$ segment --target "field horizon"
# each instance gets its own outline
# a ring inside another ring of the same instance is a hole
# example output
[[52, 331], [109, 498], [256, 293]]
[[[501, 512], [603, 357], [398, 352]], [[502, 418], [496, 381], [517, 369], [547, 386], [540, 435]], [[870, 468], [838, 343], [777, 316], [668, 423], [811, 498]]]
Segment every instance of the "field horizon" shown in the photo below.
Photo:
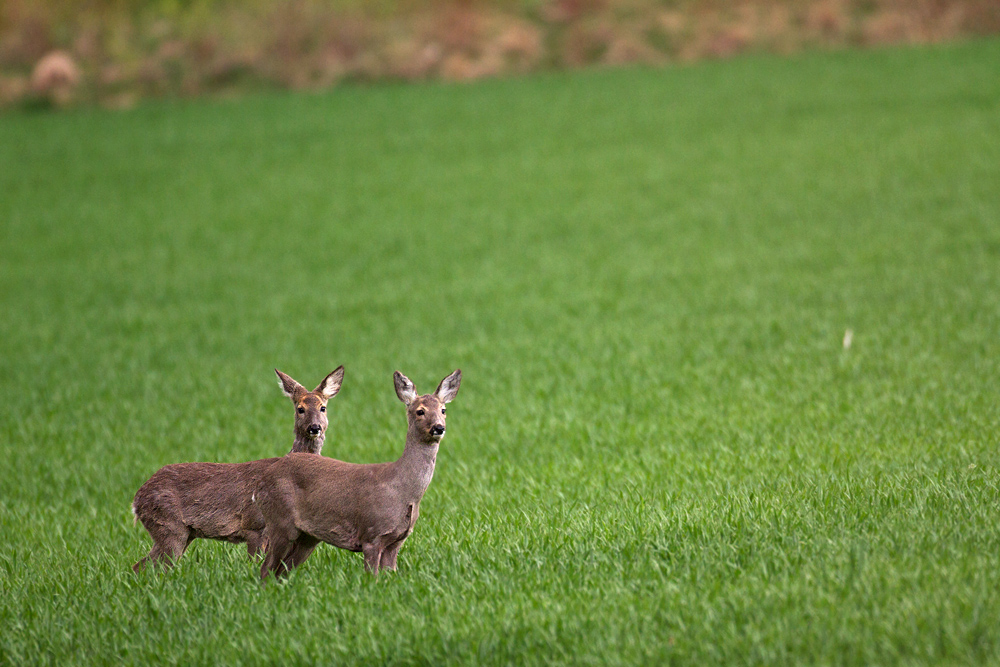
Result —
[[[556, 73], [468, 84], [345, 86], [323, 94], [269, 94], [236, 100], [145, 103], [125, 112], [10, 113], [0, 118], [0, 369], [0, 448], [7, 471], [0, 482], [0, 663], [333, 664], [1000, 664], [1000, 475], [997, 458], [1000, 351], [1000, 39], [942, 46], [739, 59], [674, 68]], [[276, 383], [275, 367], [311, 388], [341, 363], [345, 382], [330, 406], [324, 455], [361, 463], [394, 460], [402, 451], [406, 415], [392, 388], [392, 371], [401, 370], [425, 393], [457, 367], [464, 375], [416, 528], [400, 554], [397, 574], [366, 576], [360, 556], [323, 545], [281, 585], [261, 586], [243, 547], [197, 539], [171, 572], [130, 572], [151, 543], [128, 509], [137, 487], [162, 465], [183, 461], [242, 461], [283, 455], [292, 444], [292, 408]]]

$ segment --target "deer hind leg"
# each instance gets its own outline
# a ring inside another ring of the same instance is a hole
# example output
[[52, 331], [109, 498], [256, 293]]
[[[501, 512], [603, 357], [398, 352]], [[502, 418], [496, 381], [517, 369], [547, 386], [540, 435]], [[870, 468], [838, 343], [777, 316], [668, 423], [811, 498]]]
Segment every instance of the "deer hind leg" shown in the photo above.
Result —
[[133, 571], [138, 572], [145, 568], [147, 563], [157, 564], [166, 570], [172, 567], [183, 554], [193, 538], [190, 529], [184, 524], [177, 521], [158, 523], [151, 519], [143, 520], [143, 524], [153, 539], [154, 544], [148, 555], [133, 565]]
[[286, 539], [270, 539], [268, 542], [268, 548], [261, 569], [261, 579], [265, 580], [268, 575], [273, 573], [277, 580], [281, 577], [285, 568], [283, 561], [291, 551], [294, 544]]
[[302, 534], [295, 543], [291, 551], [282, 561], [287, 571], [289, 571], [304, 562], [311, 554], [317, 545], [319, 541], [311, 536]]
[[266, 545], [266, 554], [261, 570], [261, 579], [265, 580], [269, 573], [273, 573], [276, 579], [281, 578], [287, 571], [286, 561], [291, 555], [299, 536], [297, 530], [292, 534], [285, 530], [276, 529], [274, 530], [266, 530], [263, 538]]

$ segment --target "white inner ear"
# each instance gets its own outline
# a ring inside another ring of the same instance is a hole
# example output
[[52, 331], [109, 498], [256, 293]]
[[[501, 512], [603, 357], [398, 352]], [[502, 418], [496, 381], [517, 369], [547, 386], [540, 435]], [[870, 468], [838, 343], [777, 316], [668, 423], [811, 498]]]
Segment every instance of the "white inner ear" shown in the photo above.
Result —
[[452, 375], [447, 377], [442, 381], [441, 385], [436, 393], [436, 395], [441, 402], [446, 403], [451, 402], [456, 396], [460, 383], [460, 376]]
[[322, 384], [318, 389], [318, 392], [323, 394], [328, 400], [336, 395], [341, 387], [341, 383], [333, 379], [329, 379]]
[[399, 373], [399, 377], [394, 376], [394, 384], [396, 389], [397, 395], [400, 399], [407, 406], [414, 401], [417, 397], [414, 384], [405, 376]]
[[343, 378], [343, 370], [339, 369], [326, 377], [316, 389], [316, 393], [322, 393], [328, 400], [334, 397], [339, 391], [341, 387]]

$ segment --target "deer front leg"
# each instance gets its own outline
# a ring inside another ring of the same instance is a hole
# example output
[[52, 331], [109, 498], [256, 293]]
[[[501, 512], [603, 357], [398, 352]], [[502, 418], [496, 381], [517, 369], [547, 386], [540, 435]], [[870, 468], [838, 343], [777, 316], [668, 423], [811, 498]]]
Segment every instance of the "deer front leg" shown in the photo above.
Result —
[[383, 548], [379, 541], [373, 543], [362, 545], [362, 550], [364, 557], [365, 569], [375, 575], [378, 574], [381, 557], [383, 552]]
[[397, 541], [383, 550], [380, 560], [380, 569], [392, 571], [396, 570], [397, 555], [404, 541], [405, 538]]
[[408, 527], [397, 540], [385, 546], [380, 561], [380, 568], [392, 571], [396, 570], [397, 555], [405, 540], [411, 532], [419, 514], [419, 503], [412, 503], [408, 505], [405, 520]]

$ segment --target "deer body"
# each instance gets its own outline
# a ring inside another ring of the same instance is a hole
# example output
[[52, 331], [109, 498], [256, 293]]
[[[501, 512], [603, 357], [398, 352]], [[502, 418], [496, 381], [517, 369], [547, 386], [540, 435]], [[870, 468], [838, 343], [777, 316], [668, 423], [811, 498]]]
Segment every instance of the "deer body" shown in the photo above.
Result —
[[[154, 541], [149, 553], [132, 567], [138, 572], [149, 562], [168, 565], [179, 559], [194, 538], [205, 538], [246, 544], [249, 556], [255, 555], [264, 545], [264, 519], [254, 502], [253, 493], [262, 472], [278, 458], [232, 464], [197, 462], [173, 464], [162, 467], [142, 485], [135, 495], [132, 506], [134, 517], [142, 523]], [[295, 434], [292, 451], [313, 452], [305, 456], [318, 458], [327, 426], [326, 404], [339, 390], [343, 377], [343, 365], [323, 379], [314, 392], [310, 392], [286, 375], [276, 370], [281, 386], [296, 407]]]
[[132, 566], [135, 571], [141, 570], [147, 562], [170, 564], [180, 558], [193, 539], [204, 538], [247, 544], [248, 553], [253, 556], [262, 546], [264, 522], [252, 499], [252, 490], [260, 470], [276, 459], [268, 459], [235, 464], [194, 462], [167, 465], [158, 470], [137, 492], [132, 505], [135, 517], [141, 521], [153, 540], [153, 546], [148, 555]]
[[420, 502], [432, 479], [440, 441], [445, 431], [445, 405], [457, 394], [462, 372], [456, 371], [442, 381], [434, 395], [417, 396], [410, 380], [398, 372], [394, 375], [398, 397], [407, 405], [408, 429], [403, 455], [395, 462], [375, 464], [355, 464], [324, 458], [293, 454], [275, 461], [262, 471], [255, 497], [265, 523], [266, 557], [261, 569], [262, 580], [272, 573], [278, 578], [305, 560], [320, 541], [345, 549], [363, 553], [366, 569], [376, 574], [381, 569], [395, 570], [398, 552], [418, 519]]

